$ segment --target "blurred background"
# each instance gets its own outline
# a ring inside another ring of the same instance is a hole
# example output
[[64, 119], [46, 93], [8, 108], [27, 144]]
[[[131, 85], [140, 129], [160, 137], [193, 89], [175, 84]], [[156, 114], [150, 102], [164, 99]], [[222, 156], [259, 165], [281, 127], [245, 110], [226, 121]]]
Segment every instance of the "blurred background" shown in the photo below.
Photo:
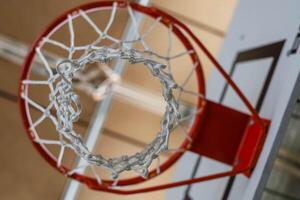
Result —
[[[11, 0], [2, 3], [0, 7], [0, 95], [0, 123], [1, 127], [0, 146], [0, 199], [11, 200], [20, 199], [24, 200], [41, 199], [63, 199], [70, 182], [67, 178], [56, 171], [43, 159], [33, 147], [24, 130], [17, 102], [18, 81], [20, 76], [22, 62], [31, 44], [48, 23], [66, 10], [91, 1], [76, 0], [68, 1], [50, 0], [46, 1], [32, 0], [25, 1]], [[152, 0], [150, 4], [160, 8], [186, 24], [202, 41], [206, 45], [213, 55], [217, 57], [238, 2], [238, 0], [156, 0]], [[105, 121], [101, 142], [97, 146], [104, 155], [117, 155], [121, 152], [131, 153], [137, 151], [150, 142], [158, 127], [161, 113], [157, 114], [149, 112], [146, 116], [140, 107], [117, 99], [112, 102], [112, 107], [109, 113], [109, 119]], [[300, 144], [300, 100], [296, 105], [285, 137], [277, 157], [269, 180], [264, 192], [262, 199], [295, 200], [300, 199]], [[115, 195], [91, 190], [84, 185], [79, 185], [78, 199], [124, 200], [129, 199], [157, 200], [166, 199], [166, 191], [162, 191], [126, 196]], [[157, 96], [157, 92], [161, 86], [149, 79], [144, 79], [142, 75], [148, 72], [138, 69], [127, 69], [124, 74], [124, 81], [132, 86], [139, 86]], [[91, 119], [96, 102], [83, 92], [80, 94], [84, 104], [88, 106], [83, 114], [83, 119], [76, 128], [84, 132], [88, 127], [87, 121]], [[155, 32], [149, 40], [157, 49], [162, 51], [162, 46], [166, 47], [166, 40], [156, 43], [161, 36], [161, 32]], [[164, 174], [153, 180], [152, 184], [162, 183], [171, 180], [174, 172], [173, 167]], [[112, 28], [115, 35], [121, 35], [124, 23], [129, 18], [125, 14]], [[203, 60], [204, 73], [206, 82], [209, 78], [212, 67], [208, 61]], [[192, 90], [197, 90], [195, 76], [188, 87]], [[179, 81], [186, 72], [178, 70], [174, 72]], [[172, 142], [176, 147], [184, 137], [179, 135]], [[39, 99], [43, 91], [37, 90], [35, 98]], [[149, 27], [150, 22], [146, 20], [141, 29]], [[73, 163], [75, 158], [69, 157], [66, 162]], [[173, 65], [179, 65], [187, 61], [183, 59]], [[174, 49], [182, 47], [174, 41]], [[187, 97], [186, 101], [191, 103], [195, 101]], [[81, 34], [88, 35], [87, 31], [81, 30]], [[49, 130], [46, 124], [41, 130]], [[63, 32], [58, 38], [64, 40]], [[104, 147], [100, 144], [110, 144]]]
[[[51, 167], [36, 151], [27, 137], [21, 120], [17, 103], [17, 91], [23, 57], [7, 49], [7, 44], [19, 48], [18, 54], [25, 54], [27, 49], [38, 35], [52, 20], [65, 11], [78, 5], [93, 1], [60, 1], [56, 0], [46, 1], [31, 0], [27, 1], [12, 0], [1, 4], [1, 14], [0, 40], [6, 41], [0, 44], [0, 48], [3, 56], [0, 56], [1, 83], [0, 87], [1, 133], [1, 151], [0, 155], [1, 163], [0, 199], [58, 199], [62, 197], [68, 183], [67, 179]], [[217, 55], [236, 5], [237, 1], [233, 0], [220, 1], [216, 0], [190, 0], [186, 1], [176, 0], [171, 2], [167, 0], [155, 0], [149, 3], [169, 13], [185, 23], [196, 33], [215, 56]], [[134, 116], [141, 116], [144, 112], [129, 104], [119, 103], [115, 101], [110, 112], [112, 120], [106, 121], [102, 141], [110, 143], [109, 148], [101, 149], [104, 155], [110, 154], [115, 150], [117, 154], [123, 151], [134, 152], [151, 141], [151, 134], [143, 135], [139, 132], [146, 130], [150, 133], [157, 133], [152, 130], [158, 127], [160, 118], [149, 114], [143, 117], [144, 122], [135, 117], [130, 118], [134, 123], [125, 120], [130, 112]], [[79, 190], [78, 199], [137, 199], [165, 199], [165, 191], [127, 196], [119, 196], [91, 190], [82, 184]], [[147, 84], [147, 80], [138, 74], [145, 71], [126, 71], [124, 77], [136, 85]], [[83, 100], [88, 107], [84, 107], [84, 118], [89, 119], [95, 104], [89, 97], [81, 94]], [[116, 21], [113, 27], [113, 34], [120, 35], [129, 16], [124, 14], [123, 20]], [[171, 180], [173, 169], [156, 178], [153, 184]], [[203, 63], [205, 70], [205, 77], [209, 77], [211, 68], [208, 63]], [[160, 43], [153, 43], [150, 45], [161, 46], [168, 41], [160, 41]], [[78, 129], [85, 130], [87, 124], [81, 123]], [[160, 33], [153, 33], [157, 42]], [[36, 91], [36, 96], [41, 96], [42, 91]], [[108, 11], [105, 17], [104, 23], [111, 12]], [[61, 35], [62, 41], [68, 40]], [[160, 88], [159, 84], [155, 83], [155, 87]], [[148, 83], [150, 89], [153, 82]], [[90, 33], [84, 33], [85, 38]], [[45, 129], [49, 130], [49, 127], [40, 127]], [[139, 80], [140, 76], [144, 80]]]

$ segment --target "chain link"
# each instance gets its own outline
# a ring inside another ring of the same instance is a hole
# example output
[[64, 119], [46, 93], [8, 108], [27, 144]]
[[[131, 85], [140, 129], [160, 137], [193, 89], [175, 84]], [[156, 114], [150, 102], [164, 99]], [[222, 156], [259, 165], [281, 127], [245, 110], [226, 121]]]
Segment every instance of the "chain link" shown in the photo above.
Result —
[[[148, 169], [154, 159], [158, 158], [160, 153], [168, 149], [168, 143], [170, 131], [178, 122], [180, 118], [180, 114], [178, 110], [178, 104], [173, 95], [173, 91], [177, 86], [171, 74], [164, 71], [167, 66], [154, 60], [155, 55], [147, 50], [143, 52], [136, 49], [128, 48], [121, 45], [121, 48], [101, 47], [95, 47], [86, 53], [80, 59], [70, 59], [60, 62], [56, 67], [60, 77], [55, 86], [55, 90], [51, 93], [49, 98], [52, 103], [54, 101], [56, 111], [56, 115], [58, 120], [57, 131], [67, 139], [73, 147], [76, 153], [90, 164], [103, 167], [111, 171], [111, 175], [113, 179], [117, 179], [120, 173], [126, 171], [133, 170], [146, 179], [148, 175]], [[79, 135], [73, 130], [73, 123], [77, 121], [81, 112], [81, 107], [78, 95], [73, 91], [72, 80], [75, 72], [83, 69], [86, 64], [91, 63], [102, 63], [106, 64], [114, 59], [123, 59], [132, 64], [143, 63], [150, 71], [153, 76], [158, 78], [162, 87], [162, 95], [166, 103], [166, 110], [161, 120], [160, 131], [154, 140], [141, 151], [131, 156], [124, 155], [120, 157], [107, 159], [104, 158], [100, 155], [96, 155], [91, 153], [86, 146]]]

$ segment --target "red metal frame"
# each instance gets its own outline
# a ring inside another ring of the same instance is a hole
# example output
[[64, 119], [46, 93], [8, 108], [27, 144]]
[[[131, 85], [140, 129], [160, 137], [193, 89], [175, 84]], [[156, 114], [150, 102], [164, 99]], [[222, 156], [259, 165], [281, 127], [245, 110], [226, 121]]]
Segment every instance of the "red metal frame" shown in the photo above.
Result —
[[[137, 11], [154, 18], [162, 17], [160, 22], [166, 26], [173, 26], [173, 32], [187, 49], [196, 52], [190, 41], [193, 41], [204, 53], [214, 65], [228, 83], [235, 91], [249, 110], [251, 115], [245, 114], [226, 107], [201, 98], [198, 101], [198, 108], [203, 108], [203, 111], [196, 115], [194, 122], [189, 134], [193, 141], [192, 145], [187, 139], [183, 141], [180, 148], [189, 150], [198, 154], [206, 156], [233, 166], [231, 171], [219, 173], [202, 177], [139, 189], [125, 190], [113, 189], [111, 186], [113, 181], [105, 180], [100, 185], [94, 178], [75, 173], [69, 176], [85, 184], [90, 188], [103, 191], [120, 194], [130, 194], [154, 191], [218, 178], [228, 176], [232, 176], [239, 173], [243, 173], [249, 176], [256, 163], [258, 157], [264, 140], [269, 122], [260, 118], [256, 111], [230, 77], [221, 66], [200, 41], [187, 27], [187, 26], [168, 14], [154, 7], [147, 7], [125, 1], [99, 1], [82, 5], [66, 12], [53, 21], [42, 33], [34, 43], [26, 59], [23, 67], [19, 85], [19, 100], [20, 110], [25, 128], [30, 139], [35, 147], [46, 160], [55, 168], [59, 171], [64, 174], [70, 170], [66, 166], [57, 167], [55, 158], [51, 155], [38, 143], [34, 142], [34, 136], [29, 129], [30, 126], [25, 109], [25, 101], [21, 97], [21, 93], [27, 88], [22, 85], [22, 81], [27, 79], [31, 71], [32, 62], [35, 55], [35, 49], [46, 35], [58, 25], [66, 19], [68, 14], [76, 12], [79, 10], [87, 10], [98, 7], [111, 7], [114, 2], [118, 2], [118, 7], [123, 8], [130, 4], [133, 10]], [[199, 92], [205, 95], [205, 85], [201, 63], [196, 53], [192, 53], [190, 56], [193, 63], [198, 65], [196, 70]], [[149, 179], [145, 179], [138, 177], [120, 180], [117, 185], [121, 186], [136, 184], [150, 179], [158, 175], [155, 169], [149, 173]], [[161, 172], [162, 173], [175, 163], [183, 154], [183, 152], [176, 152], [169, 159], [160, 166]], [[228, 125], [234, 121], [234, 125]]]

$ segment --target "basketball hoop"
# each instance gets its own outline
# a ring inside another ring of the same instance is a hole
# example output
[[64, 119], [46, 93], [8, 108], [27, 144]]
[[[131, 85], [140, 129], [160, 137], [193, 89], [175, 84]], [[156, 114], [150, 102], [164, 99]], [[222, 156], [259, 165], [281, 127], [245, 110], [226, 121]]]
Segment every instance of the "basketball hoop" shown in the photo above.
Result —
[[[158, 190], [243, 173], [249, 176], [254, 167], [266, 134], [268, 121], [260, 118], [255, 110], [236, 85], [199, 40], [185, 25], [166, 13], [154, 7], [147, 7], [134, 3], [119, 1], [100, 1], [83, 5], [68, 11], [52, 22], [34, 43], [25, 61], [20, 82], [19, 94], [20, 108], [26, 131], [33, 144], [45, 159], [54, 167], [62, 173], [87, 185], [93, 189], [122, 194], [130, 194]], [[132, 64], [141, 64], [149, 70], [149, 75], [154, 77], [161, 83], [161, 93], [166, 105], [160, 124], [160, 130], [154, 139], [143, 150], [131, 155], [122, 155], [118, 157], [106, 158], [100, 154], [94, 154], [85, 144], [80, 134], [74, 129], [74, 125], [80, 116], [83, 106], [74, 88], [90, 93], [96, 101], [105, 99], [107, 95], [115, 91], [121, 77], [108, 67], [111, 62], [120, 59]], [[170, 167], [183, 155], [185, 151], [191, 151], [200, 155], [204, 155], [232, 166], [233, 170], [203, 177], [139, 189], [123, 190], [118, 187], [140, 183], [159, 175]], [[205, 86], [201, 63], [196, 50], [201, 50], [221, 74], [238, 95], [252, 115], [245, 114], [212, 102], [205, 98]], [[147, 45], [145, 39], [159, 23], [168, 30], [168, 40], [175, 36], [186, 50], [176, 55], [171, 55], [172, 43], [170, 41], [166, 56], [156, 52]], [[123, 40], [113, 36], [108, 33], [116, 17], [116, 13], [121, 10], [126, 10], [135, 30], [135, 38], [131, 40]], [[97, 36], [94, 41], [84, 45], [76, 45], [73, 21], [80, 18], [96, 32]], [[185, 56], [190, 60], [192, 70], [181, 85], [174, 80], [170, 61]], [[90, 63], [99, 64], [99, 69], [105, 74], [105, 80], [94, 89], [89, 81], [83, 80], [82, 70]], [[187, 120], [192, 120], [192, 124], [180, 146], [176, 150], [169, 149], [168, 144], [173, 130]], [[43, 106], [30, 98], [29, 91], [32, 85], [38, 86], [40, 85], [49, 87], [49, 105]], [[195, 96], [197, 100], [196, 107], [191, 111], [192, 115], [184, 116], [180, 113], [179, 105], [183, 93]], [[36, 127], [46, 119], [50, 119], [56, 130], [57, 140], [49, 140], [42, 138]], [[52, 45], [68, 53], [64, 56], [60, 56], [55, 66], [50, 66], [44, 55], [44, 45]], [[69, 149], [82, 159], [86, 161], [86, 165], [73, 168], [62, 164], [65, 149]], [[31, 80], [32, 64], [35, 57], [42, 61], [47, 72], [46, 80]], [[145, 33], [140, 34], [136, 22], [134, 11], [155, 20], [153, 24]], [[110, 11], [110, 17], [102, 32], [90, 16], [92, 13]], [[69, 32], [69, 46], [54, 39], [53, 35], [66, 26]], [[196, 92], [187, 90], [185, 86], [195, 71], [198, 87]], [[103, 180], [95, 171], [96, 166], [111, 173], [111, 180]], [[77, 172], [80, 167], [91, 167], [94, 178]], [[43, 115], [33, 122], [30, 106], [40, 111]], [[58, 145], [60, 149], [59, 155], [54, 155], [48, 150], [47, 145]], [[120, 175], [128, 171], [135, 171], [138, 176], [131, 178], [121, 179]], [[166, 152], [172, 152], [171, 156], [164, 162], [160, 164], [159, 159], [160, 154]], [[156, 158], [159, 164], [156, 169], [149, 170], [150, 166]], [[109, 45], [102, 45], [105, 40], [109, 40]], [[225, 134], [230, 139], [223, 140]], [[79, 80], [76, 84], [73, 79]], [[232, 141], [231, 147], [227, 146]], [[218, 145], [215, 140], [219, 140]]]

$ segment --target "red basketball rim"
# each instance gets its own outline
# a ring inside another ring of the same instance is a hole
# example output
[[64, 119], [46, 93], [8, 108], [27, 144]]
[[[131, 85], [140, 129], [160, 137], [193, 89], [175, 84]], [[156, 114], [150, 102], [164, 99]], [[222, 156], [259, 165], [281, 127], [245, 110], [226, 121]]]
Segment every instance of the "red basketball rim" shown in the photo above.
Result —
[[[29, 129], [30, 125], [26, 111], [26, 101], [21, 97], [21, 93], [29, 87], [22, 85], [22, 81], [27, 79], [31, 72], [31, 68], [34, 56], [35, 56], [35, 49], [45, 36], [46, 36], [56, 27], [65, 20], [67, 19], [67, 15], [81, 10], [86, 11], [91, 9], [98, 8], [112, 7], [113, 3], [117, 2], [119, 8], [126, 8], [127, 4], [131, 6], [133, 10], [144, 14], [155, 19], [161, 17], [160, 22], [166, 26], [173, 25], [172, 31], [185, 47], [188, 50], [192, 50], [196, 52], [189, 40], [182, 32], [183, 29], [189, 37], [193, 37], [187, 27], [176, 19], [164, 12], [154, 7], [146, 7], [138, 4], [121, 1], [100, 1], [98, 2], [88, 3], [74, 8], [64, 13], [49, 24], [46, 28], [37, 38], [33, 44], [26, 58], [23, 66], [19, 84], [19, 90], [18, 94], [19, 100], [19, 106], [24, 126], [28, 136], [39, 153], [55, 168], [64, 174], [71, 170], [65, 166], [57, 167], [55, 158], [45, 147], [34, 141], [34, 136]], [[119, 180], [118, 185], [119, 186], [129, 185], [143, 182], [152, 178], [163, 172], [173, 165], [183, 154], [185, 152], [175, 152], [169, 159], [160, 165], [160, 173], [157, 173], [155, 169], [149, 172], [149, 178], [147, 179], [138, 176], [131, 178]], [[99, 189], [107, 188], [112, 185], [113, 181], [104, 179], [100, 185], [95, 178], [90, 177], [77, 173], [70, 175], [70, 177], [88, 185], [90, 188]], [[198, 84], [198, 92], [201, 94], [205, 94], [205, 83], [201, 63], [197, 54], [193, 52], [190, 56], [193, 63], [197, 65], [196, 69], [196, 73]], [[202, 112], [196, 113], [196, 115], [192, 126], [188, 133], [191, 138], [194, 139], [198, 133], [197, 131], [199, 127], [202, 116]], [[190, 149], [190, 143], [188, 139], [185, 139], [179, 148], [184, 149]], [[205, 104], [202, 98], [199, 97], [197, 106], [200, 110]]]

